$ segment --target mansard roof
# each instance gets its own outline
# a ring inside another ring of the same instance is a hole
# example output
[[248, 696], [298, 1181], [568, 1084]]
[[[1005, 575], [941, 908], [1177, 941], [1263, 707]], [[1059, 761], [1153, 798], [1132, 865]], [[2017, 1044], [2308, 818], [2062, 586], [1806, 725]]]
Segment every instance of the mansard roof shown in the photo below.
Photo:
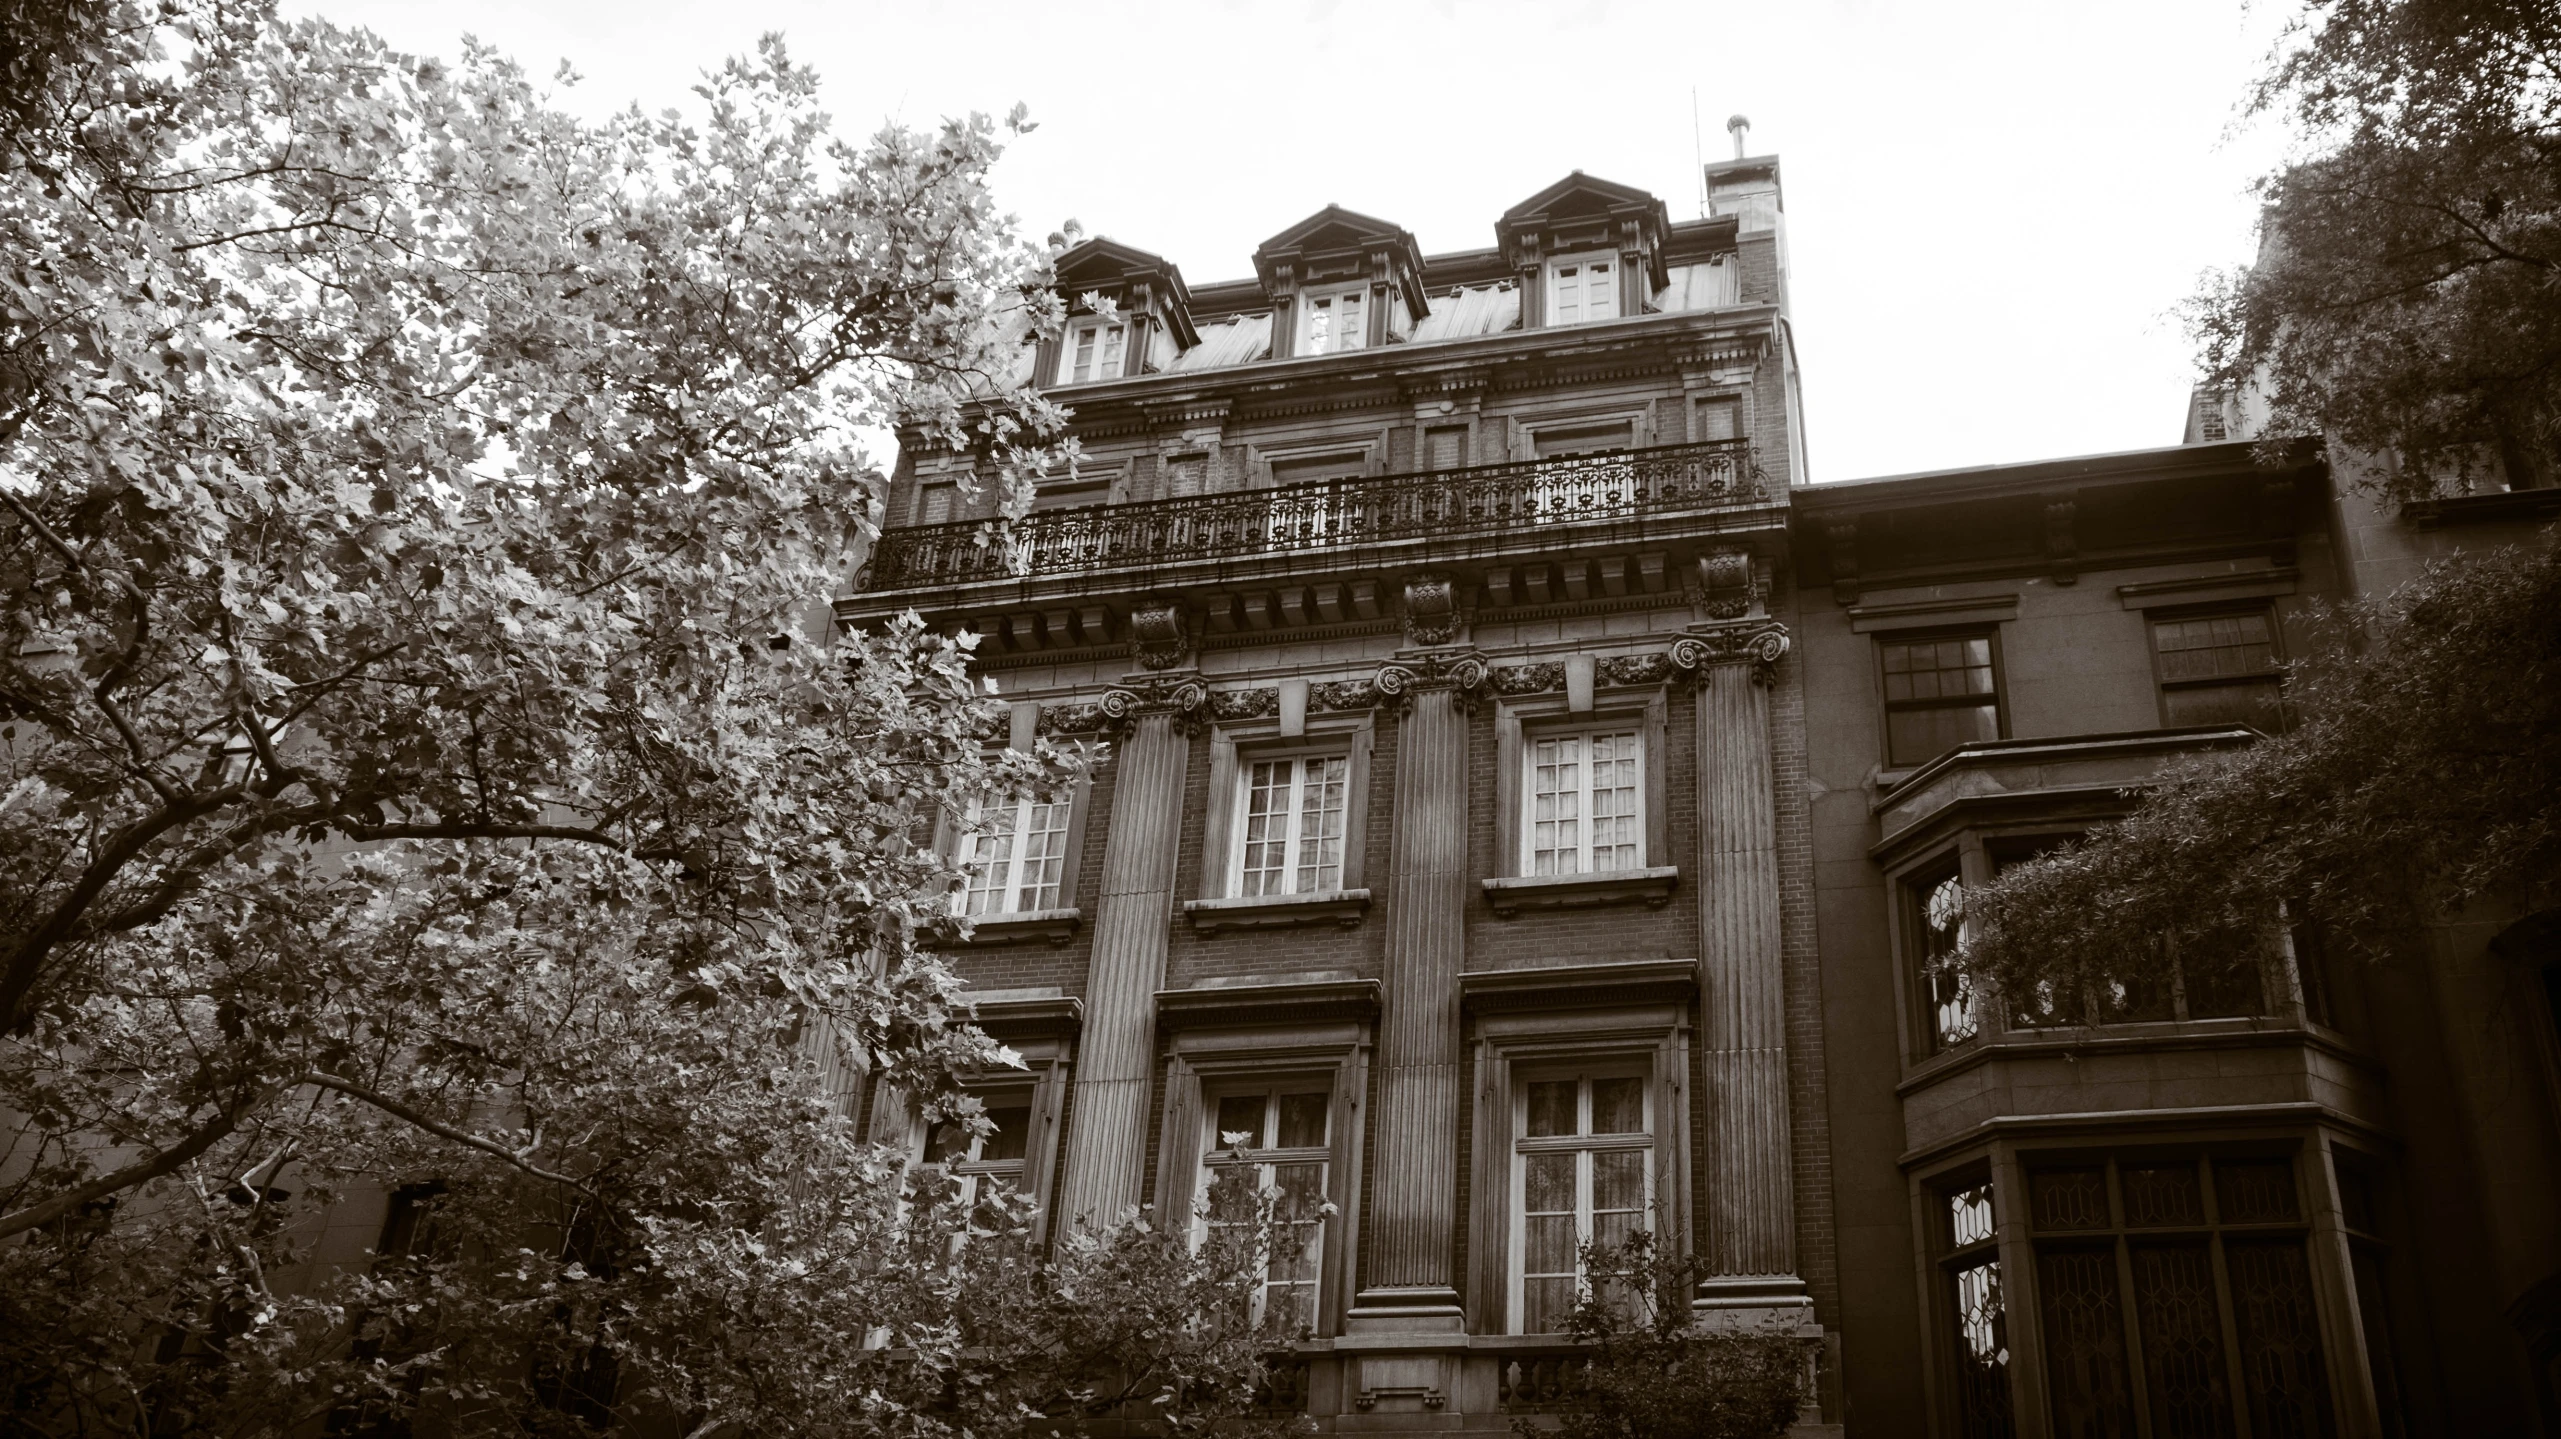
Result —
[[1649, 192], [1575, 171], [1507, 210], [1496, 225], [1498, 242], [1508, 262], [1518, 268], [1537, 263], [1543, 255], [1583, 244], [1601, 244], [1643, 252], [1657, 287], [1667, 282], [1663, 250], [1670, 225], [1666, 204]]
[[1258, 246], [1253, 258], [1254, 268], [1267, 296], [1278, 296], [1322, 271], [1330, 260], [1341, 268], [1374, 271], [1383, 260], [1385, 272], [1367, 275], [1396, 285], [1415, 317], [1429, 312], [1420, 277], [1424, 258], [1413, 235], [1398, 225], [1330, 203], [1322, 209], [1278, 233]]

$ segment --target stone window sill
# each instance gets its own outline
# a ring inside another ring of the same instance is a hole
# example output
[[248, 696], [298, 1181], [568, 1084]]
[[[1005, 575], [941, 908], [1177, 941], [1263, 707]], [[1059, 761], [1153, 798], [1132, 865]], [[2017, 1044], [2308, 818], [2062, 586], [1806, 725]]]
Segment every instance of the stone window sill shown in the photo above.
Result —
[[1195, 930], [1206, 935], [1224, 930], [1275, 928], [1332, 922], [1349, 929], [1360, 924], [1371, 902], [1371, 891], [1363, 888], [1310, 893], [1186, 900], [1183, 911]]
[[1062, 908], [977, 917], [970, 939], [954, 941], [960, 945], [974, 948], [1046, 940], [1052, 944], [1064, 944], [1076, 934], [1085, 918], [1080, 908]]
[[1499, 917], [1510, 918], [1522, 910], [1576, 908], [1639, 902], [1658, 908], [1667, 903], [1678, 881], [1678, 866], [1657, 866], [1645, 868], [1563, 876], [1501, 877], [1481, 881], [1489, 903]]

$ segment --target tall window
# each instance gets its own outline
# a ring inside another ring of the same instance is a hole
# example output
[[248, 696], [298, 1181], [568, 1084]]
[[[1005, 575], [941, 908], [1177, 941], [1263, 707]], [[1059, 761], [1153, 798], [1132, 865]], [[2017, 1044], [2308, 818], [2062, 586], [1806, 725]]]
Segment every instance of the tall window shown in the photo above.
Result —
[[937, 1122], [926, 1144], [925, 1161], [937, 1166], [961, 1186], [962, 1203], [976, 1209], [982, 1199], [992, 1199], [997, 1189], [1022, 1190], [1030, 1115], [1028, 1095], [983, 1098], [984, 1115], [992, 1127], [985, 1133], [974, 1133], [969, 1126], [955, 1119]]
[[1242, 767], [1235, 880], [1230, 892], [1242, 897], [1319, 893], [1342, 888], [1349, 762], [1346, 756], [1332, 754], [1257, 761]]
[[1644, 866], [1640, 736], [1635, 731], [1597, 731], [1534, 736], [1524, 747], [1528, 770], [1523, 787], [1522, 873], [1530, 875], [1568, 875], [1632, 869]]
[[990, 810], [972, 810], [967, 887], [961, 898], [961, 913], [972, 916], [1025, 913], [1062, 907], [1061, 881], [1064, 871], [1071, 802], [1063, 797], [1054, 803], [1028, 799]]
[[2056, 1433], [2126, 1434], [2138, 1409], [2148, 1412], [2154, 1436], [2330, 1435], [2334, 1430], [2295, 1166], [2286, 1158], [2130, 1158], [2030, 1170], [2029, 1185], [2044, 1356]]
[[2163, 718], [2166, 725], [2179, 726], [2240, 722], [2273, 732], [2281, 723], [2279, 660], [2272, 617], [2264, 607], [2240, 612], [2178, 618], [2153, 618], [2151, 627]]
[[2009, 1439], [2014, 1432], [2008, 1370], [2010, 1353], [2001, 1270], [1995, 1239], [1992, 1186], [1987, 1182], [1941, 1195], [1945, 1219], [1943, 1267], [1955, 1325], [1957, 1433], [1964, 1439]]
[[1951, 867], [1910, 887], [1917, 968], [1915, 979], [1927, 1010], [1925, 1018], [1929, 1052], [1939, 1053], [1975, 1039], [1979, 1031], [1979, 1017], [1970, 978], [1962, 971], [1942, 967], [1961, 944], [1964, 888], [1957, 872]]
[[1526, 1079], [1515, 1094], [1512, 1253], [1514, 1332], [1561, 1333], [1583, 1285], [1591, 1281], [1581, 1261], [1586, 1240], [1606, 1250], [1649, 1226], [1653, 1154], [1650, 1105], [1645, 1078], [1637, 1074], [1586, 1074]]
[[1368, 323], [1367, 312], [1368, 296], [1365, 289], [1350, 289], [1310, 295], [1304, 298], [1304, 342], [1300, 348], [1303, 354], [1328, 354], [1357, 349], [1366, 344]]
[[1219, 1096], [1205, 1147], [1202, 1181], [1207, 1202], [1206, 1237], [1210, 1243], [1255, 1243], [1260, 1194], [1275, 1192], [1274, 1217], [1285, 1225], [1273, 1250], [1259, 1256], [1266, 1280], [1256, 1299], [1255, 1322], [1270, 1320], [1286, 1334], [1311, 1333], [1318, 1314], [1329, 1145], [1329, 1095], [1321, 1088], [1274, 1087]]
[[1548, 324], [1562, 326], [1610, 319], [1618, 317], [1619, 263], [1615, 256], [1599, 255], [1565, 256], [1551, 262], [1547, 270]]
[[1958, 744], [1998, 738], [2000, 731], [1994, 638], [1988, 633], [1880, 641], [1889, 765], [1900, 768], [1924, 763]]
[[1122, 324], [1089, 320], [1071, 324], [1062, 347], [1058, 383], [1067, 384], [1114, 378], [1121, 375], [1126, 329]]

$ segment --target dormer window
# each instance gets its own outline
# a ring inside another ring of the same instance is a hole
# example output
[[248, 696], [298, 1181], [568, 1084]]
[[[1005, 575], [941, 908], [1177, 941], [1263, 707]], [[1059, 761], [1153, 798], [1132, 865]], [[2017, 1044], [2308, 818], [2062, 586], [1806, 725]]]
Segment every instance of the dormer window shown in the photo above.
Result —
[[1121, 373], [1126, 331], [1124, 324], [1089, 319], [1071, 323], [1061, 354], [1057, 384], [1077, 384], [1118, 377]]
[[1303, 298], [1305, 343], [1301, 352], [1312, 355], [1335, 353], [1361, 348], [1366, 343], [1368, 323], [1367, 290], [1363, 287], [1308, 294]]
[[1619, 259], [1616, 255], [1597, 253], [1561, 256], [1549, 262], [1546, 277], [1548, 324], [1557, 327], [1618, 318]]

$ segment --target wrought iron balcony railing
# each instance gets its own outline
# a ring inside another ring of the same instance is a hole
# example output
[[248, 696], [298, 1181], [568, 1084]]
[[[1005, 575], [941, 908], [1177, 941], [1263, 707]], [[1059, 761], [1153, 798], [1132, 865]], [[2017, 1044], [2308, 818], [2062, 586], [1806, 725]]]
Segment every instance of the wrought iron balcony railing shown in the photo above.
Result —
[[1748, 442], [1733, 439], [1458, 469], [1364, 478], [1033, 514], [1015, 522], [969, 521], [891, 530], [882, 534], [856, 587], [880, 591], [1207, 559], [1336, 548], [1391, 540], [1529, 532], [1587, 521], [1618, 519], [1764, 502], [1769, 490]]

